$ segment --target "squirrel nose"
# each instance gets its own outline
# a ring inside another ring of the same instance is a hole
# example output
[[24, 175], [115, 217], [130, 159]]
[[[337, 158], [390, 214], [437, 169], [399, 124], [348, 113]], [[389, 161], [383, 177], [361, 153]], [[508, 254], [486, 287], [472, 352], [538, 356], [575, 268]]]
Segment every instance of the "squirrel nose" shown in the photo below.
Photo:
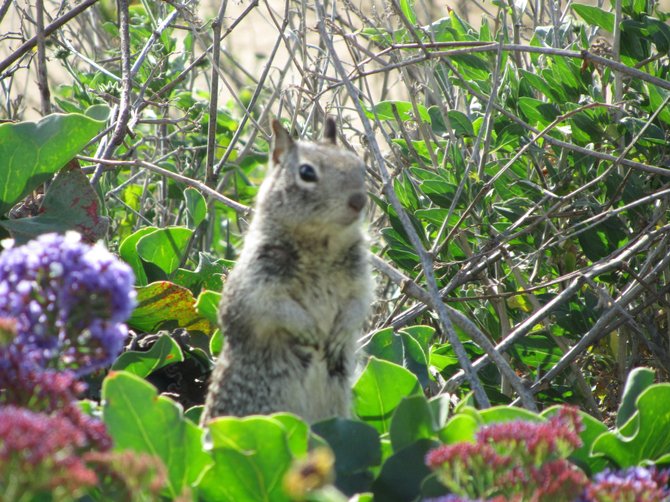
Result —
[[358, 192], [351, 195], [348, 200], [348, 206], [356, 212], [360, 212], [364, 208], [366, 204], [367, 198], [366, 193]]

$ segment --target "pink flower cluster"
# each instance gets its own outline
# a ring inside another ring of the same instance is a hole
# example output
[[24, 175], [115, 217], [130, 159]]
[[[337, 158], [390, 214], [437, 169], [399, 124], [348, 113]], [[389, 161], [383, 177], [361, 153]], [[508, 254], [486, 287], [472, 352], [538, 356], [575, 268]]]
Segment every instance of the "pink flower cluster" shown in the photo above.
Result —
[[582, 444], [579, 435], [582, 426], [577, 410], [565, 407], [546, 422], [536, 423], [525, 421], [513, 421], [485, 426], [476, 434], [476, 443], [461, 443], [442, 446], [428, 453], [426, 460], [427, 465], [436, 472], [438, 479], [453, 493], [453, 500], [472, 500], [502, 501], [529, 500], [537, 502], [571, 502], [578, 498], [588, 481], [584, 473], [567, 460], [567, 456]]

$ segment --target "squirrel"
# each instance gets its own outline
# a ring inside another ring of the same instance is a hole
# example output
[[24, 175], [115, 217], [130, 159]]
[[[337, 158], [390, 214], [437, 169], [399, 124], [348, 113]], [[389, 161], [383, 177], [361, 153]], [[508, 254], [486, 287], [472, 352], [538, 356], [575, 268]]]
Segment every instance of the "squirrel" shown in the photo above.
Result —
[[350, 415], [351, 381], [356, 366], [355, 353], [372, 301], [373, 287], [363, 215], [367, 200], [364, 163], [357, 155], [336, 145], [336, 122], [329, 117], [325, 124], [323, 141], [319, 143], [294, 140], [277, 119], [272, 121], [273, 137], [269, 172], [260, 187], [253, 216], [239, 259], [226, 279], [219, 308], [219, 322], [224, 334], [224, 344], [212, 374], [201, 423], [222, 415], [242, 416], [283, 411], [294, 413], [310, 423], [331, 417]]

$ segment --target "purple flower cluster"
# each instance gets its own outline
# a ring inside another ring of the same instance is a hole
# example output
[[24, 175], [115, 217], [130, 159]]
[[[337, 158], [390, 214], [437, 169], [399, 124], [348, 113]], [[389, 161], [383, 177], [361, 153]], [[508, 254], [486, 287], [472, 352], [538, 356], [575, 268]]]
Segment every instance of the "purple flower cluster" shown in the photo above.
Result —
[[579, 435], [582, 425], [577, 410], [565, 407], [546, 422], [536, 423], [524, 421], [513, 421], [485, 426], [476, 434], [476, 442], [444, 445], [429, 452], [425, 463], [436, 472], [438, 478], [452, 493], [453, 500], [485, 500], [489, 501], [532, 500], [539, 502], [571, 502], [578, 498], [588, 481], [584, 473], [569, 462], [566, 457], [582, 444]]
[[29, 354], [40, 366], [72, 369], [81, 376], [111, 363], [122, 349], [127, 333], [125, 322], [135, 306], [134, 279], [131, 269], [102, 247], [85, 244], [77, 233], [67, 233], [66, 235], [46, 234], [24, 245], [5, 250], [0, 256], [0, 317], [15, 319], [17, 336], [15, 341], [24, 354]]
[[666, 470], [660, 471], [653, 467], [648, 468], [642, 467], [633, 467], [620, 471], [607, 470], [595, 475], [591, 485], [586, 488], [581, 501], [586, 502], [661, 502], [670, 500], [670, 489], [668, 489], [668, 482], [670, 478], [670, 472]]

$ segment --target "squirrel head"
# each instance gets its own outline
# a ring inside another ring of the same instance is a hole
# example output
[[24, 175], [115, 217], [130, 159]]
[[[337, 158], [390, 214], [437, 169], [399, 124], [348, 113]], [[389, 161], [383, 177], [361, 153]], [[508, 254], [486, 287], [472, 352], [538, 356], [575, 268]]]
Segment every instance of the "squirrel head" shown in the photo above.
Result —
[[278, 120], [273, 120], [272, 127], [274, 133], [271, 150], [271, 168], [259, 191], [257, 206], [258, 213], [263, 213], [263, 218], [292, 232], [321, 234], [325, 235], [359, 225], [367, 200], [365, 181], [365, 166], [362, 160], [353, 153], [338, 146], [336, 140], [337, 133], [335, 121], [328, 117], [324, 129], [323, 140], [318, 143], [294, 140]]

